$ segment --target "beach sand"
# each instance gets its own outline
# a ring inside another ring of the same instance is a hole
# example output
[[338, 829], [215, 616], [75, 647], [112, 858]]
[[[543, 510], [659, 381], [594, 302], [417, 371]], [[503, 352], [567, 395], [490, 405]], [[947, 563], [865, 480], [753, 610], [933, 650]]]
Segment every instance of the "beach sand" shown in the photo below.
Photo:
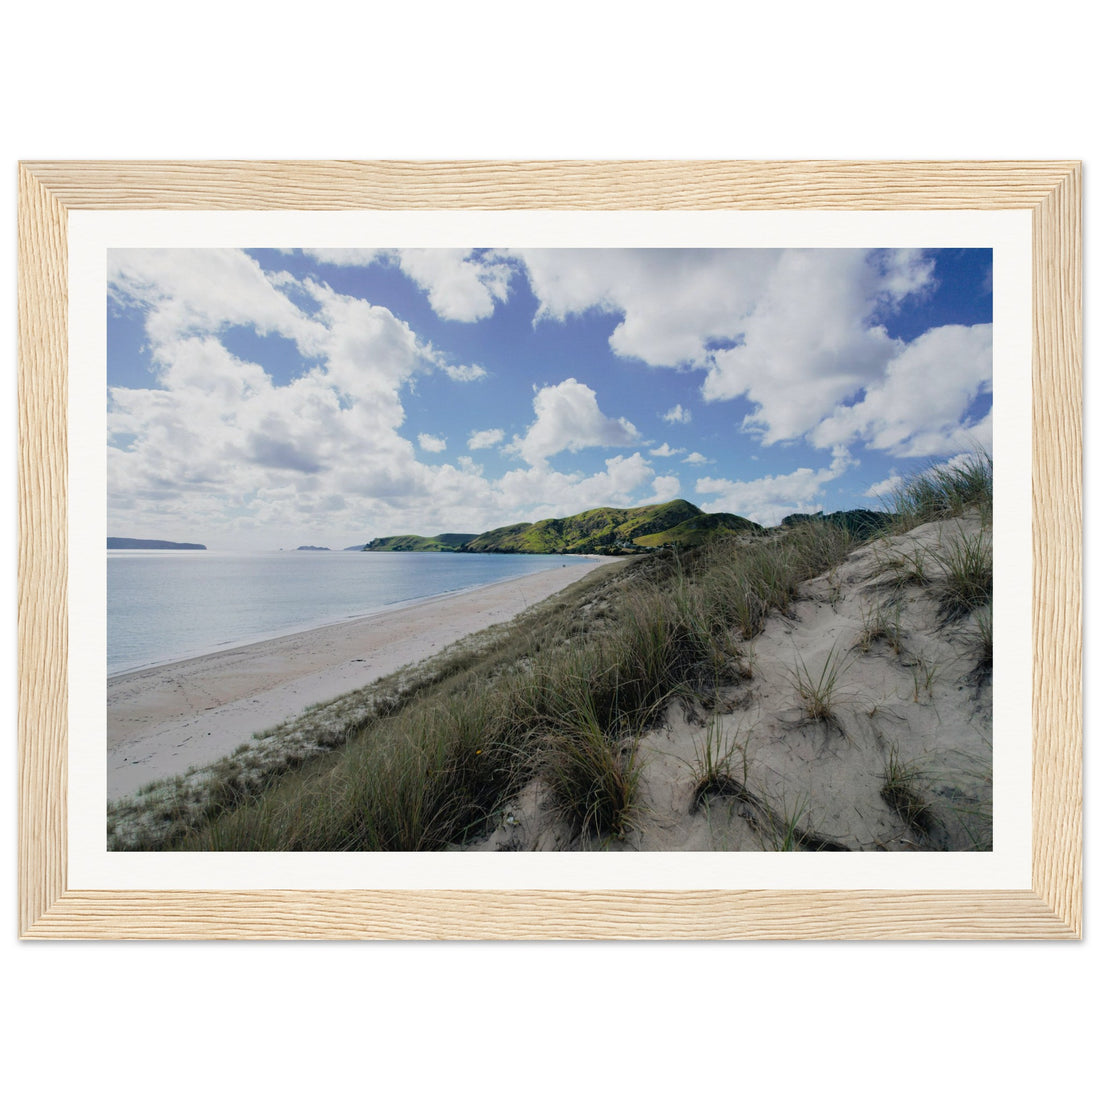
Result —
[[308, 707], [362, 687], [409, 664], [425, 659], [468, 634], [506, 621], [614, 559], [587, 558], [570, 565], [333, 624], [190, 659], [108, 677], [107, 686], [107, 792], [109, 800], [131, 794], [153, 780], [169, 777], [222, 758], [260, 731], [293, 717]]

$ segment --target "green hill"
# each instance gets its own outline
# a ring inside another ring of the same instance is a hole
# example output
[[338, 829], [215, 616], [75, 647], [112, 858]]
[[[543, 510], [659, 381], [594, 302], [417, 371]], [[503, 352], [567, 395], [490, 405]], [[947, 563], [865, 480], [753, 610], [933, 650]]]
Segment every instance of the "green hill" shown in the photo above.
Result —
[[361, 548], [366, 551], [439, 552], [454, 552], [476, 537], [474, 534], [445, 533], [429, 537], [414, 535], [389, 536], [375, 539]]
[[697, 515], [663, 531], [639, 536], [634, 539], [635, 543], [646, 548], [653, 548], [670, 545], [674, 545], [680, 548], [689, 548], [699, 545], [720, 531], [744, 532], [758, 532], [764, 530], [761, 526], [743, 517], [729, 513], [710, 513]]
[[870, 538], [882, 531], [892, 523], [894, 518], [891, 514], [865, 509], [854, 509], [824, 514], [820, 513], [810, 514], [797, 513], [786, 516], [781, 522], [781, 526], [789, 527], [808, 522], [824, 522], [842, 528], [858, 538]]
[[444, 534], [433, 536], [402, 535], [376, 538], [363, 547], [368, 551], [453, 551], [473, 553], [581, 554], [586, 553], [611, 554], [634, 553], [667, 545], [690, 547], [698, 544], [717, 531], [760, 531], [760, 526], [742, 517], [726, 513], [707, 514], [688, 501], [678, 499], [666, 503], [625, 509], [597, 508], [573, 516], [513, 524], [476, 535]]

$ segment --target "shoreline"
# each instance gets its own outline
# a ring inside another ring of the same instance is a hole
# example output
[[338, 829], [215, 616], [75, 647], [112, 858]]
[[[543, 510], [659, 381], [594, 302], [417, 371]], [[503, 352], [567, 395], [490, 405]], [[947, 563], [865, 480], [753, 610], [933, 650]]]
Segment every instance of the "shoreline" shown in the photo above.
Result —
[[[107, 672], [107, 684], [118, 678], [206, 657], [227, 654], [239, 649], [330, 626], [344, 624], [378, 615], [409, 609], [431, 601], [445, 599], [521, 579], [526, 575], [461, 587], [405, 600], [364, 611], [316, 620], [303, 625], [250, 635], [235, 641], [219, 643], [213, 648], [192, 650], [167, 656], [160, 656], [132, 665]], [[618, 557], [587, 554], [573, 555], [578, 563], [598, 562], [604, 564], [622, 559]], [[135, 553], [135, 551], [113, 551], [111, 553]], [[575, 568], [572, 562], [566, 568]]]
[[176, 775], [224, 757], [255, 734], [298, 715], [308, 707], [362, 687], [405, 666], [428, 658], [464, 636], [509, 620], [616, 558], [591, 558], [562, 570], [549, 570], [438, 595], [343, 620], [192, 657], [116, 673], [107, 678], [107, 796], [110, 801], [135, 792], [147, 783]]

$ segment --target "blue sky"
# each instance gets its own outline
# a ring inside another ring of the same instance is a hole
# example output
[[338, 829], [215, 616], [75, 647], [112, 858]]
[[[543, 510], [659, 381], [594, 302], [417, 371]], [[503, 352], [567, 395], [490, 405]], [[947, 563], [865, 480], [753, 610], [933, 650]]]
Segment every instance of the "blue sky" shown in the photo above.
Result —
[[306, 543], [342, 547], [387, 534], [477, 530], [607, 505], [623, 507], [684, 497], [707, 511], [731, 511], [770, 525], [789, 513], [873, 506], [908, 471], [992, 445], [992, 253], [988, 250], [509, 249], [115, 250], [108, 254], [108, 534], [202, 542], [214, 549], [272, 549]]

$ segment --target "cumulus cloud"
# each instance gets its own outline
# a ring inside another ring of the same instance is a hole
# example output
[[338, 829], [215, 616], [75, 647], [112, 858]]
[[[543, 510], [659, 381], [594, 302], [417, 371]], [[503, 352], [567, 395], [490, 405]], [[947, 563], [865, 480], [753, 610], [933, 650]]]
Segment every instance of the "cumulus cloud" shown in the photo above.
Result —
[[684, 452], [684, 448], [673, 448], [665, 441], [659, 448], [649, 450], [649, 454], [654, 457], [671, 457]]
[[487, 376], [486, 370], [479, 365], [456, 365], [444, 364], [441, 369], [454, 381], [467, 382], [478, 380]]
[[606, 460], [602, 471], [589, 475], [559, 472], [544, 464], [507, 471], [494, 486], [494, 493], [505, 514], [520, 519], [530, 520], [570, 514], [600, 506], [625, 507], [633, 504], [637, 491], [653, 479], [654, 469], [638, 452], [628, 456], [618, 455]]
[[797, 512], [810, 513], [822, 510], [821, 493], [823, 486], [841, 476], [852, 464], [850, 456], [838, 450], [829, 466], [817, 469], [803, 467], [789, 473], [745, 481], [734, 481], [718, 478], [702, 478], [697, 481], [695, 491], [702, 496], [712, 498], [705, 507], [709, 510], [733, 512], [767, 526], [778, 524], [786, 515]]
[[638, 430], [624, 418], [613, 419], [605, 415], [598, 407], [596, 392], [572, 377], [560, 383], [537, 390], [533, 403], [536, 419], [523, 437], [516, 436], [510, 448], [521, 455], [529, 464], [537, 464], [562, 451], [575, 451], [594, 446], [626, 447], [640, 438]]
[[468, 449], [472, 450], [487, 449], [497, 445], [504, 440], [504, 432], [500, 429], [488, 429], [473, 432], [469, 437], [467, 443]]
[[299, 309], [251, 257], [236, 249], [142, 249], [109, 249], [107, 259], [109, 296], [118, 303], [144, 308], [146, 330], [153, 343], [165, 343], [192, 335], [217, 332], [231, 325], [247, 325], [261, 335], [277, 334], [296, 341], [304, 355], [316, 354], [318, 341], [324, 337], [324, 327]]
[[904, 484], [905, 479], [900, 475], [890, 475], [890, 476], [868, 487], [864, 494], [868, 499], [882, 500], [887, 499]]
[[445, 451], [447, 446], [446, 439], [428, 434], [424, 433], [418, 434], [418, 444], [422, 450], [433, 453], [439, 453]]
[[859, 439], [874, 448], [905, 457], [945, 454], [977, 442], [988, 447], [991, 441], [991, 417], [975, 422], [966, 419], [967, 410], [978, 396], [992, 388], [992, 324], [970, 326], [950, 325], [926, 331], [890, 360], [881, 377], [868, 386], [857, 403], [838, 408], [812, 431], [809, 439], [823, 448]]
[[692, 452], [685, 457], [682, 462], [689, 464], [699, 465], [706, 464], [711, 461], [699, 452]]
[[[754, 406], [741, 425], [768, 443], [802, 438], [842, 404], [881, 382], [886, 366], [904, 350], [904, 342], [890, 336], [883, 321], [905, 300], [928, 292], [934, 284], [933, 263], [916, 250], [814, 249], [792, 250], [708, 249], [569, 250], [517, 250], [539, 302], [539, 318], [560, 320], [592, 309], [622, 317], [609, 342], [616, 354], [657, 367], [691, 367], [703, 371], [702, 396], [712, 402], [744, 397]], [[664, 415], [669, 422], [686, 422], [690, 414], [679, 404]]]
[[677, 404], [666, 412], [662, 417], [666, 421], [672, 423], [687, 423], [691, 421], [691, 414], [690, 410], [684, 409], [682, 405]]
[[679, 478], [673, 476], [659, 476], [654, 478], [652, 485], [653, 493], [649, 500], [642, 503], [661, 503], [679, 497], [681, 489]]
[[376, 261], [395, 264], [426, 293], [433, 311], [442, 319], [466, 322], [476, 321], [489, 316], [494, 312], [496, 302], [507, 300], [512, 268], [510, 264], [498, 256], [478, 250], [418, 248], [399, 249], [316, 248], [306, 250], [306, 254], [324, 263], [345, 266], [368, 266]]

